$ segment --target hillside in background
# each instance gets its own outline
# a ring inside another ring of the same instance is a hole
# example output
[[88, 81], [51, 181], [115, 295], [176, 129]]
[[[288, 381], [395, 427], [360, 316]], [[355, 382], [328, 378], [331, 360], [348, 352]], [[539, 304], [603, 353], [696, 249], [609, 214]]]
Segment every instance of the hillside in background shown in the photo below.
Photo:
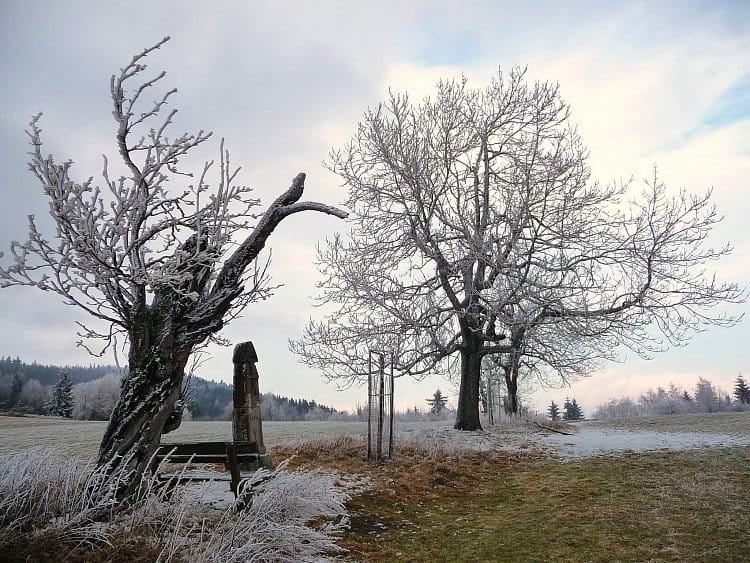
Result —
[[119, 373], [120, 369], [115, 366], [92, 364], [88, 366], [71, 365], [61, 366], [39, 364], [35, 362], [28, 364], [23, 362], [17, 356], [14, 360], [9, 356], [0, 358], [0, 377], [9, 379], [18, 373], [28, 380], [36, 379], [43, 386], [55, 385], [58, 380], [58, 373], [66, 372], [74, 385], [98, 379], [109, 373]]
[[[60, 373], [67, 373], [73, 384], [73, 418], [89, 420], [107, 420], [119, 395], [119, 376], [121, 369], [112, 365], [68, 366], [45, 365], [34, 362], [28, 364], [19, 359], [0, 358], [0, 408], [36, 414], [48, 414], [50, 400]], [[233, 387], [228, 384], [191, 376], [188, 381], [187, 418], [195, 420], [230, 420], [233, 403], [232, 399]], [[261, 397], [261, 411], [264, 420], [324, 420], [334, 415], [343, 416], [334, 409], [307, 399], [294, 399], [264, 392]], [[11, 404], [13, 381], [16, 375], [20, 376], [23, 388], [20, 396]]]

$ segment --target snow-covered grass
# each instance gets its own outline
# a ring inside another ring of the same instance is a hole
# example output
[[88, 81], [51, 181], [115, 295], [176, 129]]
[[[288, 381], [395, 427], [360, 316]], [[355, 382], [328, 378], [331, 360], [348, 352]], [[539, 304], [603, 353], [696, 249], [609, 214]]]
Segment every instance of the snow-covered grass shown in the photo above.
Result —
[[226, 495], [227, 484], [217, 487], [213, 484], [178, 486], [171, 490], [150, 479], [144, 481], [137, 502], [127, 507], [118, 507], [107, 497], [108, 483], [95, 475], [91, 478], [91, 466], [85, 462], [61, 459], [57, 450], [36, 448], [24, 452], [0, 455], [0, 559], [10, 561], [242, 561], [295, 561], [315, 559], [343, 551], [335, 542], [335, 537], [346, 525], [345, 503], [349, 496], [334, 473], [308, 470], [286, 471], [281, 465], [275, 472], [259, 471], [249, 480], [241, 482], [241, 491], [252, 491], [252, 496], [245, 495], [241, 503], [233, 503], [220, 513], [212, 509], [213, 494]]
[[614, 427], [632, 430], [647, 430], [661, 432], [697, 432], [715, 434], [746, 436], [750, 435], [750, 411], [740, 412], [689, 413], [644, 417], [623, 418], [609, 419], [598, 421], [592, 421], [592, 425], [596, 427]]
[[[60, 448], [63, 454], [70, 457], [82, 458], [95, 457], [106, 426], [105, 422], [68, 420], [56, 418], [40, 417], [22, 417], [0, 416], [0, 453], [11, 453], [38, 446]], [[311, 421], [297, 422], [283, 422], [271, 421], [263, 423], [264, 438], [267, 446], [279, 445], [291, 441], [314, 439], [334, 435], [366, 436], [367, 423], [358, 422]], [[175, 431], [163, 436], [163, 442], [191, 442], [232, 440], [231, 421], [186, 421]], [[432, 424], [430, 423], [404, 423], [409, 424]]]
[[[421, 448], [427, 457], [438, 457], [448, 452], [506, 450], [510, 451], [527, 450], [543, 451], [569, 458], [629, 451], [677, 450], [750, 444], [750, 411], [705, 414], [680, 414], [647, 418], [589, 421], [555, 425], [549, 420], [539, 419], [531, 420], [507, 418], [478, 432], [461, 432], [453, 430], [451, 421], [402, 421], [395, 424], [396, 453], [402, 447]], [[0, 416], [0, 452], [15, 452], [34, 446], [56, 446], [66, 456], [79, 458], [94, 457], [105, 426], [104, 422], [87, 422], [45, 418], [17, 418]], [[323, 444], [334, 440], [334, 447], [347, 449], [357, 442], [359, 450], [351, 455], [361, 455], [366, 433], [367, 423], [347, 422], [310, 421], [306, 422], [264, 422], [263, 428], [266, 445], [272, 449], [294, 450], [306, 443], [308, 450], [315, 445], [325, 448]], [[163, 437], [164, 442], [231, 440], [231, 422], [211, 422], [184, 422], [178, 430]], [[571, 433], [570, 437], [543, 429], [540, 425]]]
[[735, 435], [694, 432], [666, 432], [650, 430], [632, 430], [623, 428], [596, 426], [584, 423], [579, 425], [576, 433], [570, 436], [551, 433], [538, 435], [533, 440], [548, 451], [565, 459], [579, 458], [600, 455], [619, 454], [625, 452], [643, 452], [660, 450], [673, 451], [680, 451], [714, 447], [750, 446], [750, 435]]

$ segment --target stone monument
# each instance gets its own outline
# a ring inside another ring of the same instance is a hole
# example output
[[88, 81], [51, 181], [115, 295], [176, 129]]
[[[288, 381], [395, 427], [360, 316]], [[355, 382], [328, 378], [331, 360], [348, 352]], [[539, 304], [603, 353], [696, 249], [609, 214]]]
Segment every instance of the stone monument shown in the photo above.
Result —
[[[258, 359], [255, 349], [251, 341], [247, 341], [236, 345], [233, 355], [234, 372], [233, 377], [233, 407], [232, 429], [234, 442], [238, 443], [242, 442], [249, 443], [254, 447], [258, 454], [267, 454], [263, 439], [259, 385], [258, 380], [259, 376], [256, 366]], [[259, 455], [260, 466], [271, 466], [270, 455]]]

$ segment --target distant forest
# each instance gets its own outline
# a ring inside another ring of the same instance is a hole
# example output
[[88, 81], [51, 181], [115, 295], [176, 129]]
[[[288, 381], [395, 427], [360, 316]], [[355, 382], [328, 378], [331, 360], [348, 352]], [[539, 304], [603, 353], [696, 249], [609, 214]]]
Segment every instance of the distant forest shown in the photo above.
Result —
[[[27, 364], [17, 357], [10, 357], [0, 357], [0, 410], [37, 414], [48, 414], [55, 388], [62, 373], [66, 373], [73, 384], [71, 393], [73, 404], [72, 418], [88, 420], [107, 420], [118, 398], [121, 369], [112, 365], [67, 366], [44, 365], [34, 362]], [[189, 420], [230, 420], [232, 411], [232, 385], [190, 376], [188, 386], [188, 397], [185, 418]], [[339, 412], [332, 408], [307, 399], [295, 399], [264, 392], [261, 396], [262, 420], [326, 420], [332, 418], [347, 418], [348, 414]], [[14, 393], [14, 381], [21, 391]]]
[[106, 365], [96, 365], [92, 364], [88, 366], [70, 365], [62, 366], [44, 365], [34, 362], [27, 364], [21, 361], [18, 357], [14, 359], [9, 356], [0, 358], [0, 378], [11, 378], [17, 373], [22, 375], [27, 380], [35, 379], [43, 386], [55, 385], [61, 372], [67, 373], [74, 385], [98, 379], [109, 373], [120, 372], [118, 367]]

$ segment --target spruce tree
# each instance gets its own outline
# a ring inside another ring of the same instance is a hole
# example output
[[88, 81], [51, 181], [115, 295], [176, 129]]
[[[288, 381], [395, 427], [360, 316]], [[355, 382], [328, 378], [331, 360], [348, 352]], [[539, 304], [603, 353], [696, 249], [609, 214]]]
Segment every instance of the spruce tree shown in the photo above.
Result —
[[9, 401], [9, 407], [13, 407], [16, 406], [20, 399], [23, 387], [23, 381], [22, 376], [18, 373], [16, 373], [13, 378], [10, 398]]
[[572, 405], [569, 398], [567, 397], [566, 396], [563, 406], [563, 412], [562, 416], [563, 420], [571, 420], [570, 415], [571, 417], [572, 411]]
[[571, 415], [570, 420], [581, 420], [584, 418], [583, 413], [581, 408], [578, 404], [575, 398], [571, 402]]
[[744, 379], [742, 375], [739, 375], [736, 381], [735, 389], [734, 390], [734, 394], [738, 402], [744, 404], [750, 404], [750, 387]]
[[584, 419], [582, 410], [578, 404], [575, 398], [571, 401], [567, 397], [563, 406], [563, 420], [570, 421], [580, 420]]
[[430, 406], [430, 412], [434, 415], [439, 416], [446, 407], [447, 401], [447, 397], [443, 396], [441, 390], [437, 389], [432, 398], [425, 400]]
[[71, 418], [73, 409], [73, 398], [72, 389], [73, 385], [67, 373], [63, 372], [59, 374], [59, 379], [55, 387], [54, 394], [49, 407], [49, 413], [54, 416], [61, 416], [65, 418]]
[[552, 421], [556, 421], [560, 419], [560, 413], [559, 406], [553, 401], [552, 401], [549, 408], [548, 407], [548, 412], [549, 416]]

